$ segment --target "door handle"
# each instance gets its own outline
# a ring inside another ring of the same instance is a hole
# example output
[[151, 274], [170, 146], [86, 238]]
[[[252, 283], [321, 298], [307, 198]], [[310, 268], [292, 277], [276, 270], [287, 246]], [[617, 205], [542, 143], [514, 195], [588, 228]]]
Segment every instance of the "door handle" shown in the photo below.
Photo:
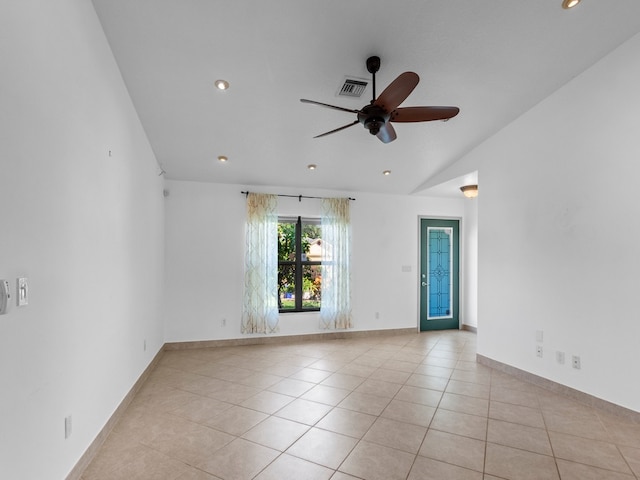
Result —
[[423, 281], [422, 284], [423, 288], [424, 287], [428, 285], [427, 283]]

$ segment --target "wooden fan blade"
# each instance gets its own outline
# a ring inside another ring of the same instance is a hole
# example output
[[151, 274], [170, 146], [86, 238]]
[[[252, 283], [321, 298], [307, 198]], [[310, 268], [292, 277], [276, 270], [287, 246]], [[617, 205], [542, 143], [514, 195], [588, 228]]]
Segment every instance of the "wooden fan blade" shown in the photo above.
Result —
[[326, 136], [332, 134], [350, 127], [359, 123], [359, 122], [360, 121], [356, 120], [354, 122], [343, 126], [338, 128], [313, 137], [314, 138], [318, 138]]
[[380, 129], [376, 136], [385, 144], [394, 141], [397, 137], [394, 127], [391, 124], [387, 122]]
[[305, 99], [300, 99], [301, 102], [325, 107], [351, 113], [355, 113], [357, 114], [361, 112], [359, 110], [349, 109], [341, 107], [323, 103], [311, 100]]
[[394, 122], [418, 122], [438, 120], [446, 120], [455, 116], [460, 112], [459, 108], [446, 106], [442, 107], [428, 106], [422, 106], [420, 107], [412, 107], [398, 108], [391, 112], [390, 120]]
[[397, 77], [379, 96], [374, 102], [374, 105], [384, 108], [388, 113], [395, 109], [407, 98], [417, 85], [419, 81], [419, 76], [413, 72], [404, 72]]

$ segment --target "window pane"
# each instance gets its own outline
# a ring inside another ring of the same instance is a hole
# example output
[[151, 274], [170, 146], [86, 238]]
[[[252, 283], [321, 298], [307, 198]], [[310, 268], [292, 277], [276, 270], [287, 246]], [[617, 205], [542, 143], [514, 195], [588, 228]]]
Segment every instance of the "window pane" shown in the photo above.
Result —
[[278, 224], [278, 261], [295, 261], [295, 248], [296, 244], [295, 240], [296, 230], [296, 221], [280, 221]]
[[321, 226], [318, 220], [308, 219], [302, 219], [302, 261], [321, 261], [322, 257], [322, 243]]
[[295, 309], [295, 265], [279, 265], [278, 277], [279, 301], [279, 309], [284, 310], [291, 310]]
[[320, 308], [321, 304], [321, 265], [304, 265], [303, 268], [302, 308]]

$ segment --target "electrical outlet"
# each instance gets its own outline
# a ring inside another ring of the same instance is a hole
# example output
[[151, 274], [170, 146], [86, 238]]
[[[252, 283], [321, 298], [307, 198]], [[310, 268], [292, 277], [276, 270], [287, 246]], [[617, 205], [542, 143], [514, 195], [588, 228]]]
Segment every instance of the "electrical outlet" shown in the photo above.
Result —
[[575, 369], [581, 369], [581, 361], [580, 356], [574, 355], [572, 357], [572, 367]]
[[146, 339], [144, 339], [143, 344], [143, 351], [146, 351], [147, 348]]
[[223, 327], [227, 326], [226, 325], [226, 318], [222, 318], [221, 325]]
[[556, 351], [556, 360], [558, 364], [564, 364], [565, 362], [565, 353], [560, 351]]
[[536, 348], [536, 355], [541, 358], [543, 357], [543, 347], [541, 345], [537, 345]]
[[544, 335], [543, 330], [537, 330], [536, 333], [536, 342], [541, 343], [543, 342], [543, 339]]
[[375, 319], [379, 319], [380, 317], [380, 316], [379, 312], [375, 312]]

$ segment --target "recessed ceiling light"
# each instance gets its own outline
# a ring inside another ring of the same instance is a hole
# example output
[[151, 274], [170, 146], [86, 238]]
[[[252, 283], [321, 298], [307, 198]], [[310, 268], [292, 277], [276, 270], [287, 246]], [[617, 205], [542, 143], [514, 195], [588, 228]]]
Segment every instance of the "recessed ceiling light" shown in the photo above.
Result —
[[581, 0], [563, 0], [562, 4], [562, 8], [567, 9], [573, 8], [574, 7], [579, 4]]
[[228, 82], [225, 80], [220, 79], [215, 81], [215, 86], [220, 90], [225, 90], [229, 88], [229, 82]]
[[228, 157], [221, 155], [216, 158], [221, 162], [224, 163], [228, 161]]
[[315, 170], [317, 167], [317, 165], [315, 164], [310, 164], [306, 167], [310, 170]]
[[391, 172], [390, 170], [386, 170], [382, 172], [384, 174], [382, 175], [388, 176], [392, 173]]

